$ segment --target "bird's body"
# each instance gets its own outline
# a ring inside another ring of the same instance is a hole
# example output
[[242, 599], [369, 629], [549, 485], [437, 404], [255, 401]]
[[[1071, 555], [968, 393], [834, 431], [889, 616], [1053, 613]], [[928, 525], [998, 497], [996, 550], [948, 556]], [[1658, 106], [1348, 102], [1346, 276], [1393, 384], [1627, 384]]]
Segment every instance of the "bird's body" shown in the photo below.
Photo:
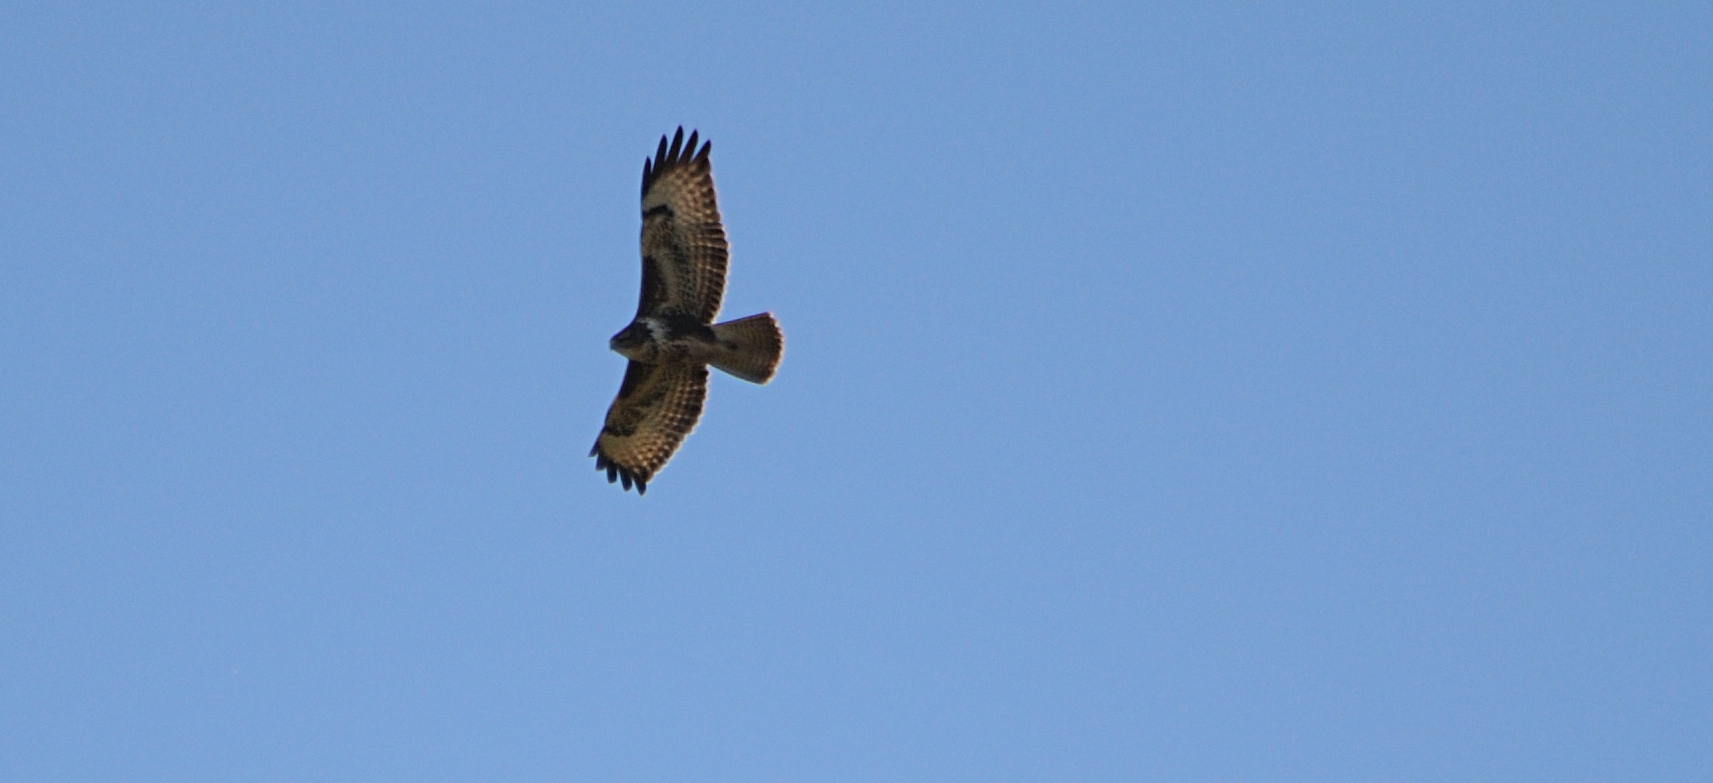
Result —
[[716, 325], [703, 324], [695, 319], [677, 314], [637, 318], [610, 341], [611, 349], [629, 359], [653, 365], [668, 362], [688, 362], [712, 365], [737, 377], [757, 383], [767, 383], [776, 367], [777, 354], [769, 351], [769, 333], [777, 334], [777, 325], [767, 313]]
[[783, 336], [771, 314], [764, 313], [725, 323], [714, 324], [723, 297], [728, 253], [715, 196], [708, 157], [711, 143], [696, 149], [697, 134], [693, 132], [685, 145], [682, 127], [669, 144], [663, 135], [654, 158], [645, 161], [642, 200], [642, 287], [638, 311], [630, 325], [610, 339], [610, 348], [630, 360], [621, 388], [591, 454], [610, 479], [645, 493], [648, 480], [665, 464], [698, 421], [705, 396], [709, 365], [759, 385], [772, 379], [782, 354]]

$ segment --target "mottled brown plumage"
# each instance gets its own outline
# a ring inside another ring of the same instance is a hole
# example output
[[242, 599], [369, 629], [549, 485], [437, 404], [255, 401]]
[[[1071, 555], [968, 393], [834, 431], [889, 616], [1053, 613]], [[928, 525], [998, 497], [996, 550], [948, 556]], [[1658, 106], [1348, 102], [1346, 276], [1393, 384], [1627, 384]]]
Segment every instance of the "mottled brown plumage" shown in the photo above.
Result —
[[709, 158], [710, 142], [697, 149], [698, 135], [693, 131], [686, 144], [681, 126], [669, 144], [664, 135], [653, 158], [645, 160], [642, 184], [642, 282], [637, 315], [610, 343], [612, 349], [630, 359], [619, 393], [609, 409], [603, 429], [591, 451], [597, 467], [628, 490], [634, 484], [640, 494], [696, 425], [705, 399], [709, 364], [753, 383], [765, 383], [773, 377], [782, 354], [783, 336], [771, 314], [765, 313], [722, 324], [712, 323], [721, 306], [729, 253], [717, 206]]

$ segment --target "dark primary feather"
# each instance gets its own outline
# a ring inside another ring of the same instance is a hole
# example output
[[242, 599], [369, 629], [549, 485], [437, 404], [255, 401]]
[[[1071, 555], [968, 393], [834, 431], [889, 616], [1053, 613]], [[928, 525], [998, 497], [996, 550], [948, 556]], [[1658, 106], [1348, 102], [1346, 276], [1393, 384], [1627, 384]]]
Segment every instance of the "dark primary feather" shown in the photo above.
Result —
[[692, 131], [688, 144], [684, 144], [683, 128], [680, 126], [673, 137], [669, 148], [668, 139], [664, 134], [661, 138], [656, 152], [652, 159], [645, 158], [645, 166], [642, 184], [642, 195], [645, 199], [649, 189], [657, 177], [674, 167], [698, 160], [706, 162], [709, 158], [711, 147], [711, 141], [705, 142], [699, 152], [693, 155], [689, 154], [695, 150], [699, 131]]

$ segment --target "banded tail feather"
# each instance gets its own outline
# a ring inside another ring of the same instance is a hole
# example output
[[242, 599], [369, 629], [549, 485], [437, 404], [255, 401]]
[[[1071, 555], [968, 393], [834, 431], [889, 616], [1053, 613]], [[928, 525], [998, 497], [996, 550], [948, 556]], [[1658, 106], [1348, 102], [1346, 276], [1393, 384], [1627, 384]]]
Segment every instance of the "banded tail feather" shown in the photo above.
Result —
[[738, 378], [758, 384], [766, 384], [774, 375], [782, 358], [784, 339], [780, 327], [771, 313], [763, 313], [712, 326], [716, 339], [728, 353], [710, 361], [711, 365]]

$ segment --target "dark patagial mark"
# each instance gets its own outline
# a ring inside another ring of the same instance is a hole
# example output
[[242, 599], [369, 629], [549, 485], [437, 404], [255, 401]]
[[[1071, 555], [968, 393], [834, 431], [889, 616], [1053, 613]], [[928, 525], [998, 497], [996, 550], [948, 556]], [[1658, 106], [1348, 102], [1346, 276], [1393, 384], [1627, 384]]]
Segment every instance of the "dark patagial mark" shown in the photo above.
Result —
[[622, 399], [630, 396], [640, 385], [644, 383], [652, 371], [652, 367], [632, 359], [627, 365], [627, 369], [617, 396]]
[[648, 314], [667, 299], [668, 295], [665, 278], [659, 263], [654, 257], [644, 255], [642, 263], [642, 287], [637, 317]]

